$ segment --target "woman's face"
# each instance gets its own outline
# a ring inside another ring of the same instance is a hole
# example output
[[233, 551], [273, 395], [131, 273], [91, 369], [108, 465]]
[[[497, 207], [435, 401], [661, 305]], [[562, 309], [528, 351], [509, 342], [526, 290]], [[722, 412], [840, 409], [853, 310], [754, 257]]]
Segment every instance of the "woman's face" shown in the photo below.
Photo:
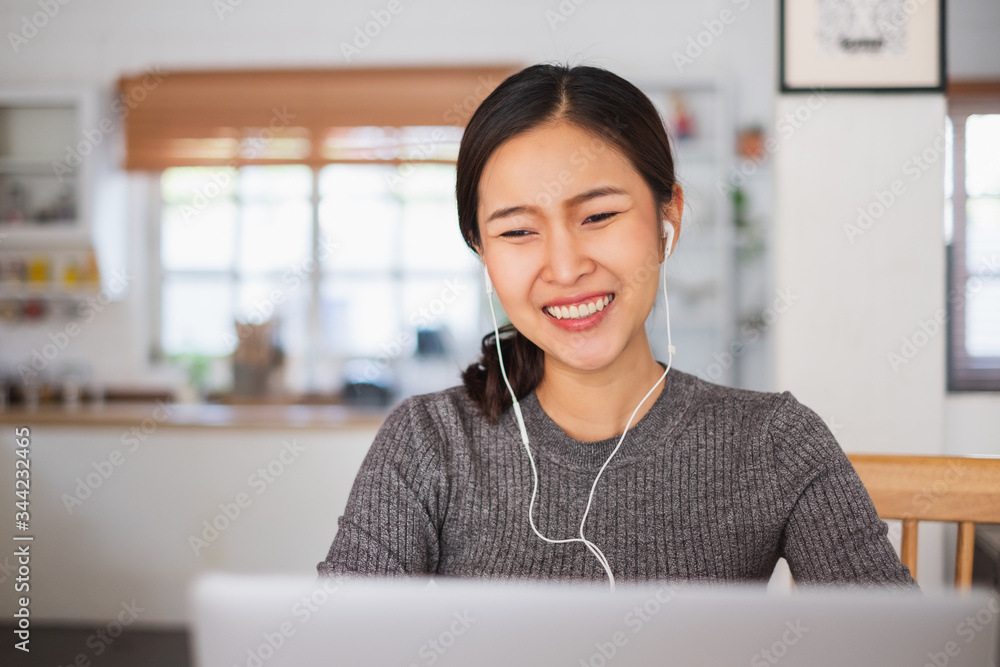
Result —
[[[608, 141], [568, 123], [549, 124], [513, 137], [492, 154], [480, 179], [478, 218], [483, 257], [500, 303], [516, 328], [546, 353], [546, 364], [556, 362], [582, 371], [605, 368], [632, 346], [648, 346], [643, 325], [654, 304], [665, 240], [660, 237], [659, 219], [670, 219], [679, 233], [683, 196], [679, 186], [667, 210], [657, 211], [652, 192], [640, 174]], [[550, 307], [559, 306], [558, 315]]]

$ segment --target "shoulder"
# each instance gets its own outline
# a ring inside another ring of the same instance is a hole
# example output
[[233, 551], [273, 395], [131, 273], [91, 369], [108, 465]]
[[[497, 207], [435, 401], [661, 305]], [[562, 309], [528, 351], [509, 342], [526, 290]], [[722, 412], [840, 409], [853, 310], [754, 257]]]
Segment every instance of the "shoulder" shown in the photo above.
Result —
[[457, 385], [439, 391], [410, 395], [399, 401], [391, 410], [384, 423], [383, 428], [388, 424], [405, 424], [412, 434], [427, 442], [436, 442], [444, 446], [448, 443], [468, 437], [487, 421], [473, 402], [464, 385]]
[[790, 400], [794, 400], [790, 392], [770, 392], [731, 387], [711, 382], [692, 374], [680, 372], [677, 377], [689, 388], [691, 397], [689, 403], [691, 413], [696, 416], [710, 415], [716, 419], [738, 422], [746, 422], [763, 426], [771, 420], [776, 412], [784, 408]]
[[389, 410], [379, 427], [363, 464], [364, 470], [381, 470], [385, 468], [394, 470], [406, 479], [422, 479], [439, 478], [448, 461], [453, 458], [455, 450], [462, 447], [463, 435], [469, 432], [464, 416], [473, 406], [464, 388], [455, 386], [441, 391], [406, 396], [398, 400]]
[[735, 432], [745, 434], [756, 443], [761, 453], [772, 459], [775, 466], [786, 471], [799, 471], [803, 473], [833, 463], [843, 463], [847, 459], [829, 427], [815, 410], [798, 400], [791, 391], [769, 392], [729, 387], [717, 384], [689, 375], [688, 381], [692, 387], [691, 412], [695, 419], [711, 418], [721, 421]]
[[404, 412], [412, 419], [425, 424], [445, 424], [460, 419], [464, 421], [479, 419], [479, 413], [464, 385], [456, 385], [439, 391], [411, 395], [403, 399], [393, 408], [393, 412], [400, 411]]

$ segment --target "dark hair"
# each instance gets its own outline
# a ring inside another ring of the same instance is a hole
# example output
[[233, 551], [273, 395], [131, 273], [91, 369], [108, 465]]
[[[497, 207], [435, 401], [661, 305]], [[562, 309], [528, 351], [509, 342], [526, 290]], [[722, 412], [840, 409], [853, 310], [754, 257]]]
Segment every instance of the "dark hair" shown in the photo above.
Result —
[[[672, 200], [675, 180], [673, 160], [664, 124], [652, 102], [633, 84], [601, 67], [535, 64], [507, 77], [477, 108], [464, 131], [457, 159], [456, 197], [460, 230], [467, 245], [478, 254], [481, 246], [478, 221], [479, 183], [483, 170], [491, 155], [504, 143], [517, 135], [548, 123], [567, 122], [604, 139], [633, 165], [651, 189], [658, 211]], [[492, 425], [512, 403], [500, 371], [494, 331], [482, 338], [482, 357], [463, 371], [462, 380], [472, 399]], [[508, 379], [518, 399], [531, 392], [540, 382], [544, 373], [544, 352], [509, 323], [499, 328], [501, 346]]]

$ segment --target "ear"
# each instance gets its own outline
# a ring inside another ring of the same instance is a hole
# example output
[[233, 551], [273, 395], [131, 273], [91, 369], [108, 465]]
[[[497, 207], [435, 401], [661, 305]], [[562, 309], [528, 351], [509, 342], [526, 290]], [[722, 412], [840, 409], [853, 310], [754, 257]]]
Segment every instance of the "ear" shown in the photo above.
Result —
[[[682, 217], [684, 198], [683, 189], [679, 184], [675, 184], [673, 190], [673, 196], [670, 202], [664, 206], [661, 212], [661, 219], [665, 222], [662, 224], [672, 224], [675, 232], [673, 236], [673, 245], [671, 249], [671, 256], [676, 247], [681, 231]], [[661, 264], [666, 258], [666, 244], [667, 238], [661, 238], [660, 259]]]

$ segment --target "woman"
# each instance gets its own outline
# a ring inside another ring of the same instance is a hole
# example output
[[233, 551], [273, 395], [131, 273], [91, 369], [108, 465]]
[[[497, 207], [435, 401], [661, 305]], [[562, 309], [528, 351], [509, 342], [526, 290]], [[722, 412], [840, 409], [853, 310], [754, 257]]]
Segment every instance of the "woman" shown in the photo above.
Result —
[[671, 253], [680, 231], [683, 200], [662, 120], [649, 100], [632, 84], [601, 68], [534, 65], [506, 79], [477, 109], [464, 133], [456, 165], [460, 232], [484, 264], [487, 290], [494, 290], [512, 324], [483, 338], [481, 360], [464, 371], [462, 385], [405, 399], [389, 413], [362, 465], [326, 560], [318, 564], [319, 574], [397, 575], [433, 573], [463, 577], [573, 579], [659, 580], [768, 581], [778, 557], [785, 557], [797, 582], [917, 589], [915, 582], [895, 554], [863, 485], [824, 422], [790, 394], [741, 390], [709, 383], [654, 359], [644, 327], [657, 295], [659, 266]]

